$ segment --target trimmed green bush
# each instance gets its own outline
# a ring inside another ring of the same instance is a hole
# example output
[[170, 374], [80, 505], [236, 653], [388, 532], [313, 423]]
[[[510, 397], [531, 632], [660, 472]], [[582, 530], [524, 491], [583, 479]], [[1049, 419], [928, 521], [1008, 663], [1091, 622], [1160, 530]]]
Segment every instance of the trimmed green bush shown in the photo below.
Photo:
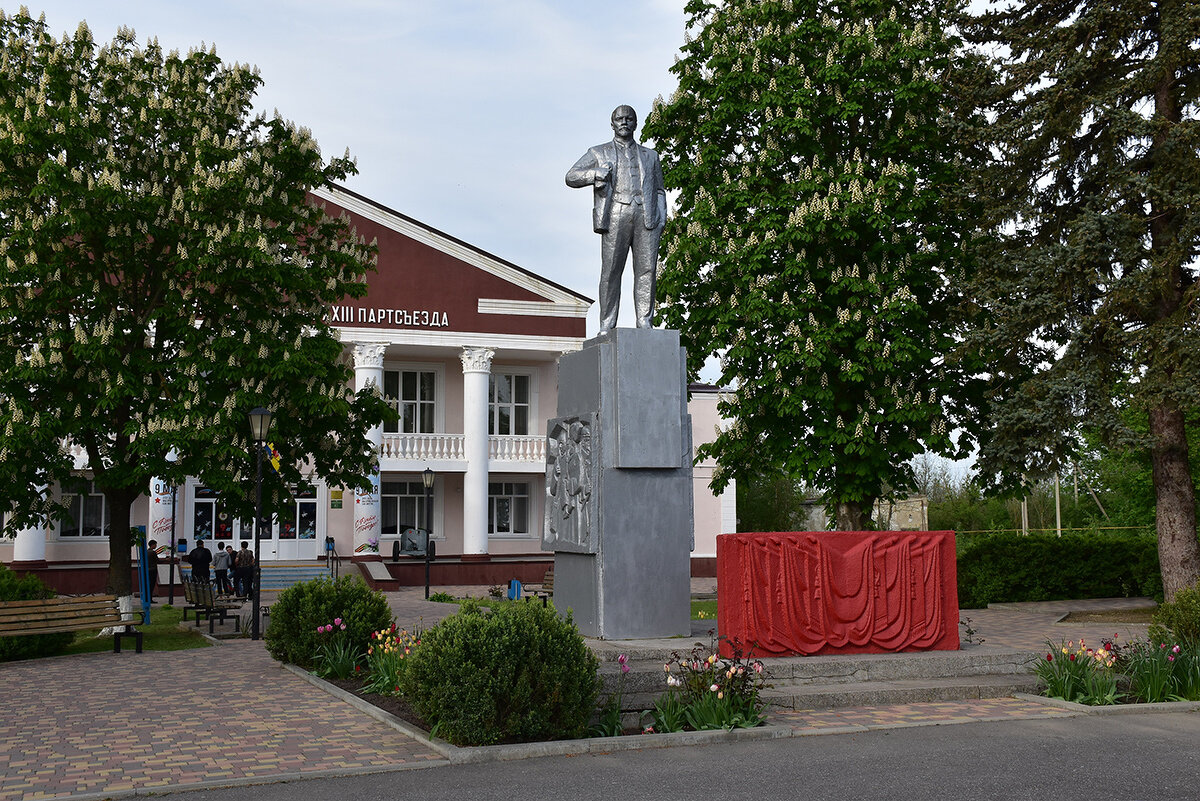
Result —
[[317, 657], [319, 646], [329, 638], [317, 632], [318, 627], [333, 623], [338, 618], [346, 625], [345, 638], [355, 645], [364, 660], [369, 638], [373, 632], [391, 626], [392, 614], [383, 595], [373, 590], [358, 576], [346, 575], [335, 580], [321, 578], [298, 584], [284, 590], [270, 608], [269, 622], [264, 637], [268, 652], [277, 660], [311, 670]]
[[986, 607], [990, 603], [1112, 597], [1147, 596], [1161, 600], [1162, 588], [1155, 536], [1126, 532], [1067, 532], [1060, 538], [1051, 533], [1020, 534], [1015, 532], [994, 533], [961, 540], [957, 562], [959, 606], [965, 609]]
[[490, 611], [468, 601], [458, 613], [423, 633], [420, 646], [414, 649], [401, 679], [402, 692], [433, 727], [433, 733], [457, 745], [483, 745], [501, 742], [524, 742], [583, 737], [598, 695], [597, 659], [586, 646], [570, 616], [561, 620], [553, 610], [531, 603], [502, 604]]
[[1177, 591], [1174, 602], [1163, 602], [1153, 615], [1151, 628], [1149, 633], [1152, 640], [1160, 642], [1166, 642], [1174, 639], [1190, 648], [1200, 647], [1200, 583], [1192, 587]]
[[[74, 632], [61, 632], [59, 633], [28, 635], [9, 637], [0, 637], [0, 662], [38, 658], [61, 653], [74, 639]], [[30, 574], [20, 577], [4, 565], [0, 565], [0, 601], [38, 600], [56, 597], [56, 592], [48, 587], [35, 576]]]

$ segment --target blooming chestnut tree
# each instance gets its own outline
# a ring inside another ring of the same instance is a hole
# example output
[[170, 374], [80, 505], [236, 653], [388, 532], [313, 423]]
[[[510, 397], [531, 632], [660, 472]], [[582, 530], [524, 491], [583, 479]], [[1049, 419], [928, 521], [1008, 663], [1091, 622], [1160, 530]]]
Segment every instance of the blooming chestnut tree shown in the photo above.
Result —
[[719, 461], [712, 485], [719, 491], [729, 480], [777, 470], [823, 492], [841, 530], [866, 527], [875, 499], [912, 486], [911, 456], [926, 451], [950, 453], [955, 397], [970, 386], [962, 367], [945, 358], [954, 347], [951, 315], [963, 245], [951, 204], [956, 173], [952, 110], [943, 87], [955, 44], [942, 25], [947, 11], [935, 0], [894, 3], [877, 0], [727, 0], [692, 0], [687, 5], [687, 40], [673, 69], [680, 84], [669, 101], [657, 103], [644, 130], [661, 153], [667, 186], [677, 192], [677, 214], [668, 222], [659, 292], [664, 323], [681, 331], [693, 372], [711, 355], [720, 357], [721, 381], [733, 389], [719, 409], [734, 422], [700, 451]]
[[281, 119], [251, 115], [251, 102], [260, 80], [254, 69], [221, 63], [214, 50], [164, 53], [154, 41], [140, 46], [130, 29], [98, 48], [86, 26], [58, 40], [24, 11], [8, 18], [0, 11], [0, 429], [0, 507], [11, 516], [6, 531], [67, 514], [56, 485], [69, 492], [75, 471], [86, 466], [109, 508], [110, 592], [130, 593], [130, 506], [156, 476], [177, 484], [190, 474], [219, 492], [230, 511], [252, 518], [254, 464], [246, 414], [257, 405], [274, 411], [272, 439], [283, 457], [279, 471], [267, 470], [264, 497], [285, 500], [292, 488], [315, 475], [341, 485], [363, 485], [373, 458], [364, 433], [388, 414], [378, 394], [348, 390], [352, 371], [342, 358], [342, 346], [325, 319], [330, 304], [365, 293], [364, 274], [373, 264], [373, 248], [358, 240], [345, 219], [333, 219], [314, 203], [307, 190], [352, 173], [348, 158], [324, 162], [309, 132]]

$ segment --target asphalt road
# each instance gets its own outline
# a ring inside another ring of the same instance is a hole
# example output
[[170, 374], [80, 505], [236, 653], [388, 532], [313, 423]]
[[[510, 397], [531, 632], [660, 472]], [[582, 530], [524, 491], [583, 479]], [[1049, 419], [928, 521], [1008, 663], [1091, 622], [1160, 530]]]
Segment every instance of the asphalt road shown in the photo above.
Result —
[[715, 798], [808, 801], [971, 799], [1169, 799], [1200, 799], [1200, 713], [1165, 713], [934, 726], [768, 741], [430, 768], [392, 773], [162, 795], [173, 801], [301, 801], [312, 799], [471, 801], [478, 799], [542, 799], [692, 801]]

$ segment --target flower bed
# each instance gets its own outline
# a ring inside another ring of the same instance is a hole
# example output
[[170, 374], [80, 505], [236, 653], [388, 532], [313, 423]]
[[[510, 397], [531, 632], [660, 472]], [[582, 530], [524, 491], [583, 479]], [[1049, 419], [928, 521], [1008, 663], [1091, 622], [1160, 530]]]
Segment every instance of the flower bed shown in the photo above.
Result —
[[1051, 645], [1045, 656], [1038, 658], [1033, 667], [1044, 688], [1044, 696], [1090, 706], [1200, 700], [1200, 646], [1163, 638], [1135, 640], [1120, 645], [1115, 634], [1112, 639], [1103, 641], [1099, 648], [1089, 647], [1083, 640]]

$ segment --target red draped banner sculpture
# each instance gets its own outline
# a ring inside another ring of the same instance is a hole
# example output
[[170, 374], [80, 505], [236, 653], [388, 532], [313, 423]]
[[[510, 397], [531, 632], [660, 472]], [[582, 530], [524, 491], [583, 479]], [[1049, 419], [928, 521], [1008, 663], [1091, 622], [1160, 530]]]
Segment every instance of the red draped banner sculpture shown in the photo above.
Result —
[[925, 650], [955, 650], [959, 649], [957, 587], [954, 532], [825, 532], [724, 534], [717, 537], [718, 619], [722, 655], [731, 656], [734, 642], [752, 656], [773, 656], [848, 653], [880, 653]]

